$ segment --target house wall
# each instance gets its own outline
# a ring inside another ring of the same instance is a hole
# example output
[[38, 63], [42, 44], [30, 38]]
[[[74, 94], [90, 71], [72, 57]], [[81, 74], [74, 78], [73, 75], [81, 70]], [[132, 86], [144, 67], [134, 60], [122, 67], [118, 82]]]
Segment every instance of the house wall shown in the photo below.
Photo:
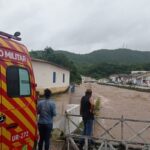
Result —
[[[70, 72], [67, 70], [61, 68], [44, 62], [40, 62], [32, 60], [32, 64], [35, 78], [36, 84], [37, 82], [37, 91], [39, 91], [41, 95], [42, 93], [43, 95], [43, 91], [46, 87], [47, 88], [51, 89], [52, 93], [56, 93], [65, 91], [69, 86], [70, 82]], [[53, 82], [53, 72], [56, 72], [56, 82]], [[64, 83], [63, 80], [63, 73], [65, 77]]]
[[110, 79], [113, 83], [114, 82], [117, 80], [117, 77], [112, 77], [114, 76], [110, 77]]

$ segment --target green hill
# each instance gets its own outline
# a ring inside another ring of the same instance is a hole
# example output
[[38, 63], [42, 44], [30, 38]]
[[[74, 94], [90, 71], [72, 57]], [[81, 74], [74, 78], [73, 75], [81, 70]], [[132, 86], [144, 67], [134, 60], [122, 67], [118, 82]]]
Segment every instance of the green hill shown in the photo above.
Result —
[[146, 51], [138, 51], [127, 49], [123, 49], [109, 50], [103, 49], [101, 50], [97, 50], [87, 54], [77, 54], [64, 51], [56, 51], [56, 53], [63, 53], [65, 55], [77, 65], [81, 65], [86, 64], [84, 65], [91, 64], [108, 63], [119, 64], [137, 64], [150, 63], [150, 52]]
[[146, 51], [138, 51], [127, 49], [123, 49], [109, 50], [105, 49], [97, 50], [87, 54], [77, 54], [65, 51], [60, 50], [58, 51], [54, 50], [51, 48], [47, 48], [43, 51], [34, 51], [30, 52], [31, 57], [39, 58], [42, 59], [50, 61], [68, 68], [71, 70], [71, 80], [74, 81], [80, 81], [79, 73], [80, 74], [96, 78], [100, 78], [107, 77], [112, 74], [122, 73], [126, 73], [128, 74], [133, 70], [149, 70], [150, 72], [150, 52]]
[[139, 51], [127, 49], [117, 49], [113, 50], [101, 49], [102, 50], [97, 50], [87, 54], [77, 54], [69, 52], [63, 51], [55, 51], [55, 53], [59, 54], [59, 53], [63, 54], [69, 58], [67, 59], [69, 59], [74, 62], [74, 63], [78, 69], [79, 72], [84, 75], [89, 76], [96, 78], [100, 78], [107, 77], [112, 74], [124, 73], [129, 74], [133, 70], [146, 70], [150, 71], [150, 52], [146, 51]]

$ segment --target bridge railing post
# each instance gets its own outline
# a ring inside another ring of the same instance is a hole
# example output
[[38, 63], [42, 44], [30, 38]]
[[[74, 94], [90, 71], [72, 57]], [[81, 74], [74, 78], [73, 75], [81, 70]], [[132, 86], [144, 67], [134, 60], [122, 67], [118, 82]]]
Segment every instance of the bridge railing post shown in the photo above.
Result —
[[122, 114], [121, 119], [121, 140], [125, 139], [124, 138], [124, 118]]
[[86, 136], [85, 141], [85, 150], [88, 150], [88, 138]]

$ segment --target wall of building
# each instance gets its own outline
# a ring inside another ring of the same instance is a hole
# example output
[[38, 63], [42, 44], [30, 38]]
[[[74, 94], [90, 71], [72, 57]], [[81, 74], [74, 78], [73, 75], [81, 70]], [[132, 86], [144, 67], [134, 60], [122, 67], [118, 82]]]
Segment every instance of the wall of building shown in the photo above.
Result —
[[[40, 62], [32, 60], [32, 64], [35, 77], [35, 80], [37, 84], [37, 90], [41, 93], [39, 94], [43, 94], [43, 90], [46, 88], [50, 88], [52, 91], [52, 93], [56, 93], [65, 91], [68, 87], [70, 83], [70, 73], [69, 71], [54, 65], [43, 62]], [[54, 71], [56, 74], [56, 79], [54, 83], [53, 79], [54, 81], [53, 77]], [[63, 80], [63, 75], [65, 79], [64, 78], [64, 83]]]

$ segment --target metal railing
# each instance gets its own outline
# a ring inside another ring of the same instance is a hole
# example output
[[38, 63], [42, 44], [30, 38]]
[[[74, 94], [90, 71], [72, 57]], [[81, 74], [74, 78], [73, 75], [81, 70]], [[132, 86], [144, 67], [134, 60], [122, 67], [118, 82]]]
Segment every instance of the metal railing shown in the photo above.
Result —
[[[120, 118], [100, 117], [99, 116], [95, 117], [94, 123], [93, 136], [90, 137], [82, 135], [82, 131], [81, 124], [76, 124], [73, 120], [74, 117], [81, 117], [80, 115], [66, 114], [67, 123], [66, 125], [67, 149], [68, 150], [73, 149], [75, 150], [79, 150], [78, 142], [75, 141], [81, 141], [79, 140], [84, 139], [85, 143], [84, 148], [86, 150], [88, 150], [90, 146], [89, 142], [88, 142], [90, 139], [94, 141], [95, 145], [90, 149], [95, 150], [116, 150], [120, 149], [120, 145], [125, 147], [123, 148], [127, 150], [132, 148], [135, 149], [137, 148], [143, 150], [150, 150], [150, 120], [141, 120], [125, 118], [122, 115]], [[77, 129], [81, 131], [80, 133], [76, 134], [73, 132], [69, 132], [70, 130], [69, 131], [70, 124], [74, 125]]]

